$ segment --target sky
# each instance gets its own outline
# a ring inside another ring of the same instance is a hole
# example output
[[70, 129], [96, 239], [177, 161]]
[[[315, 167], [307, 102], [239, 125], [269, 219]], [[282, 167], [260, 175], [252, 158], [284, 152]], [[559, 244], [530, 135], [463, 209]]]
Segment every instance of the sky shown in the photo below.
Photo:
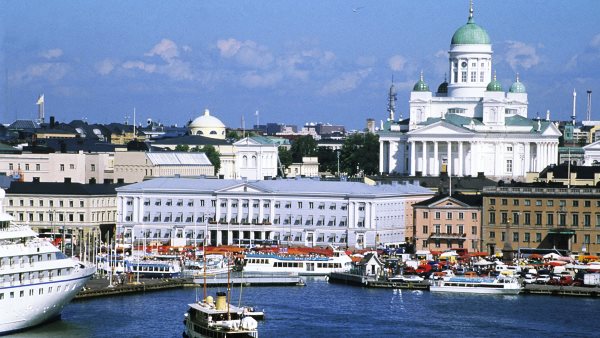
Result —
[[[169, 125], [183, 125], [208, 109], [229, 127], [237, 128], [270, 122], [303, 125], [310, 122], [346, 125], [347, 129], [364, 129], [368, 117], [378, 121], [387, 119], [387, 93], [393, 78], [398, 92], [397, 113], [407, 117], [409, 94], [421, 71], [433, 91], [444, 81], [451, 38], [455, 30], [467, 22], [469, 7], [468, 0], [374, 1], [344, 0], [316, 1], [279, 0], [273, 1], [216, 0], [190, 1], [139, 0], [63, 1], [2, 0], [0, 6], [0, 123], [10, 123], [16, 119], [36, 119], [38, 95], [44, 94], [46, 120], [51, 115], [61, 122], [83, 119], [89, 123], [132, 122], [134, 108], [138, 125], [150, 119]], [[544, 116], [549, 109], [552, 120], [567, 120], [571, 114], [573, 89], [577, 90], [577, 112], [579, 119], [586, 117], [588, 89], [600, 95], [600, 1], [515, 0], [489, 1], [475, 0], [475, 22], [489, 33], [493, 50], [493, 69], [506, 91], [518, 73], [529, 94], [529, 117]], [[595, 110], [592, 105], [592, 120], [600, 120], [600, 102]]]

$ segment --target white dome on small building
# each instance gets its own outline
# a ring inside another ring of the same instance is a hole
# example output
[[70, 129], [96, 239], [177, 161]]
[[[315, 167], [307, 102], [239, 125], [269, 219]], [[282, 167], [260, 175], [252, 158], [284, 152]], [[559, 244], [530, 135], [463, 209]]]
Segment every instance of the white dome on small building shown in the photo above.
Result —
[[218, 139], [225, 139], [226, 133], [226, 127], [217, 117], [211, 116], [209, 110], [205, 109], [204, 115], [198, 117], [191, 122], [188, 126], [189, 131], [190, 135], [198, 135]]

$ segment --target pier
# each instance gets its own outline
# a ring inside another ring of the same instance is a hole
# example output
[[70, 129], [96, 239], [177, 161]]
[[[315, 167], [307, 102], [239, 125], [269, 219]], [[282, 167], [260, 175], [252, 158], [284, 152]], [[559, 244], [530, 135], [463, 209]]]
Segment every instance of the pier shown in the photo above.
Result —
[[[228, 277], [226, 274], [207, 276], [206, 281], [207, 286], [224, 286], [228, 284], [235, 286], [243, 285], [244, 286], [304, 286], [304, 281], [300, 276], [293, 274], [245, 274], [235, 273]], [[202, 285], [204, 282], [204, 277], [200, 275], [193, 278], [193, 282], [197, 285]]]
[[374, 288], [385, 288], [404, 289], [425, 290], [429, 290], [429, 283], [425, 281], [426, 282], [391, 282], [386, 280], [378, 279], [377, 278], [347, 273], [331, 273], [329, 276], [329, 282], [353, 285]]

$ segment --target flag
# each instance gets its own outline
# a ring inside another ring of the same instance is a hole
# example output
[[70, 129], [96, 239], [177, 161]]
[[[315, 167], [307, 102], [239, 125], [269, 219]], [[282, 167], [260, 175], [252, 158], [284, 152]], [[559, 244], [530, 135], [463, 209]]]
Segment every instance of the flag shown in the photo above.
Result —
[[40, 105], [44, 103], [44, 94], [41, 94], [36, 103], [36, 105]]

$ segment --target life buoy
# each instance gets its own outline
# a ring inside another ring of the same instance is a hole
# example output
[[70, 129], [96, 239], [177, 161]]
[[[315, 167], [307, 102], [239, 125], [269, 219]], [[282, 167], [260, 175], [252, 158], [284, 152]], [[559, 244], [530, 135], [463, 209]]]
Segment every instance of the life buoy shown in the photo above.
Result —
[[397, 284], [395, 283], [392, 284], [393, 287], [397, 287]]

